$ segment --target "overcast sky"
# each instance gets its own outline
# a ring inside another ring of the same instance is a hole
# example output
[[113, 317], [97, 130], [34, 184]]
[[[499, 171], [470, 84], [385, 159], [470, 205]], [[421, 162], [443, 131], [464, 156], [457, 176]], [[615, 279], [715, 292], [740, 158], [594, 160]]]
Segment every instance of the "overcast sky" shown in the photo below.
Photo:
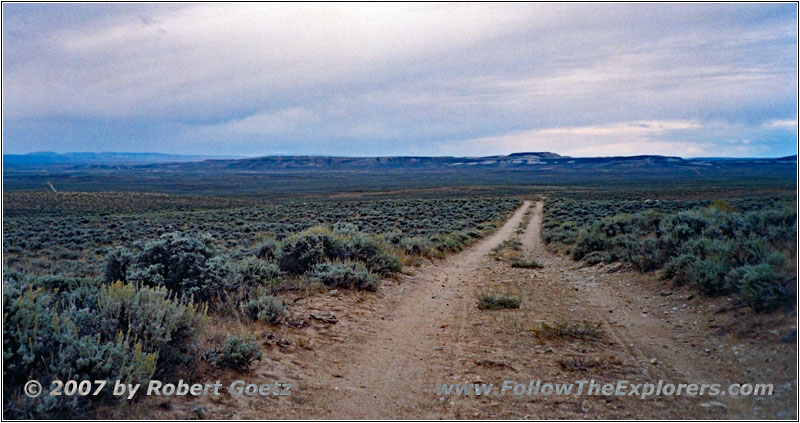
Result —
[[3, 4], [2, 69], [3, 146], [5, 154], [38, 151], [111, 151], [249, 155], [284, 154], [477, 156], [525, 151], [548, 151], [577, 156], [656, 154], [684, 156], [783, 156], [797, 153], [797, 4], [90, 4], [7, 4]]

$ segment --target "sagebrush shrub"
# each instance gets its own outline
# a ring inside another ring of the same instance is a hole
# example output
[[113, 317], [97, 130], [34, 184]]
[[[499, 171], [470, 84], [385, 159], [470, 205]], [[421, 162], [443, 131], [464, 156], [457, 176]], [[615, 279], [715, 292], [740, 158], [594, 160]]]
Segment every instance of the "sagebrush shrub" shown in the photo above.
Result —
[[166, 288], [186, 301], [207, 301], [230, 289], [228, 259], [220, 256], [214, 247], [212, 238], [206, 236], [198, 238], [174, 233], [167, 233], [155, 240], [147, 242], [137, 242], [133, 251], [123, 248], [110, 251], [106, 257], [103, 272], [104, 282], [125, 281], [137, 281], [149, 286]]
[[662, 267], [665, 258], [661, 249], [661, 243], [659, 239], [654, 237], [647, 237], [640, 240], [638, 244], [638, 261], [634, 263], [639, 270], [643, 272], [648, 272]]
[[281, 277], [282, 273], [277, 265], [274, 263], [258, 259], [248, 258], [233, 266], [233, 274], [232, 287], [237, 288], [246, 288], [258, 286], [270, 286], [277, 278]]
[[282, 300], [272, 296], [266, 295], [240, 304], [241, 310], [244, 315], [251, 320], [256, 321], [261, 321], [273, 324], [278, 323], [282, 317], [286, 314], [286, 308]]
[[[346, 260], [357, 260], [362, 262], [371, 272], [382, 275], [389, 275], [402, 270], [402, 264], [398, 258], [387, 251], [388, 247], [382, 245], [377, 237], [360, 232], [357, 227], [351, 224], [337, 223], [333, 229], [333, 234], [339, 237], [332, 237], [331, 245], [326, 247], [326, 255], [328, 259], [341, 261]], [[335, 245], [336, 250], [332, 251]]]
[[161, 287], [138, 287], [130, 283], [116, 282], [111, 284], [101, 286], [97, 305], [98, 331], [108, 338], [120, 333], [130, 334], [142, 343], [145, 352], [158, 352], [160, 367], [168, 369], [186, 363], [191, 349], [207, 323], [206, 306], [174, 300], [169, 291]]
[[663, 268], [661, 274], [662, 279], [671, 279], [679, 286], [689, 282], [691, 277], [691, 272], [690, 270], [697, 260], [695, 256], [687, 254], [682, 254], [671, 259], [666, 264]]
[[693, 255], [702, 260], [713, 259], [720, 261], [728, 261], [733, 258], [732, 249], [733, 245], [730, 240], [716, 238], [714, 239], [703, 236], [690, 241], [684, 246], [684, 251]]
[[433, 243], [428, 238], [420, 236], [415, 236], [411, 237], [405, 237], [400, 240], [399, 244], [406, 254], [410, 254], [424, 256], [431, 256], [434, 249]]
[[595, 265], [603, 261], [604, 256], [601, 252], [597, 251], [588, 254], [583, 257], [584, 262], [590, 266]]
[[689, 283], [700, 289], [704, 293], [711, 295], [724, 293], [728, 291], [729, 287], [724, 278], [726, 271], [726, 267], [721, 261], [715, 260], [696, 260], [689, 265], [688, 274]]
[[590, 232], [582, 232], [577, 239], [572, 250], [572, 258], [575, 260], [581, 260], [586, 255], [592, 252], [605, 250], [607, 248], [608, 244], [604, 238], [597, 232], [592, 231]]
[[134, 272], [130, 276], [131, 280], [140, 281], [151, 286], [162, 286], [184, 297], [203, 301], [209, 299], [223, 282], [219, 280], [220, 275], [214, 272], [209, 271], [210, 260], [218, 255], [213, 246], [213, 242], [209, 237], [197, 238], [182, 235], [178, 233], [166, 233], [156, 240], [141, 244], [141, 250], [136, 256]]
[[641, 258], [639, 248], [639, 241], [636, 235], [629, 234], [624, 234], [614, 238], [606, 243], [610, 247], [606, 248], [612, 252], [621, 260], [625, 262], [635, 264], [639, 262]]
[[110, 251], [105, 258], [103, 278], [104, 282], [126, 281], [128, 278], [127, 274], [129, 266], [133, 260], [133, 256], [129, 250], [125, 248], [121, 248]]
[[309, 277], [320, 281], [325, 285], [330, 287], [350, 289], [360, 289], [372, 291], [377, 290], [379, 282], [377, 277], [373, 274], [362, 264], [357, 262], [346, 261], [344, 262], [328, 262], [315, 265], [311, 272], [309, 272]]
[[281, 270], [296, 274], [301, 274], [309, 271], [316, 265], [330, 260], [341, 261], [351, 260], [361, 262], [372, 272], [383, 275], [387, 275], [397, 272], [402, 268], [402, 264], [398, 258], [389, 252], [387, 246], [383, 246], [378, 238], [372, 235], [362, 233], [353, 225], [339, 223], [332, 229], [316, 226], [297, 234], [290, 236], [281, 243], [278, 261]]
[[273, 260], [277, 259], [280, 255], [280, 242], [279, 242], [273, 238], [267, 238], [262, 241], [256, 248], [255, 255], [259, 258], [266, 260]]
[[4, 395], [9, 416], [29, 418], [76, 418], [86, 415], [92, 407], [92, 403], [110, 399], [108, 388], [99, 396], [68, 396], [52, 397], [47, 394], [33, 400], [20, 395], [19, 388], [29, 379], [37, 379], [47, 388], [53, 379], [100, 380], [118, 380], [128, 383], [144, 383], [157, 373], [164, 375], [177, 365], [185, 363], [184, 353], [192, 348], [205, 322], [204, 308], [171, 300], [167, 289], [142, 287], [122, 282], [104, 285], [97, 279], [73, 279], [54, 276], [47, 278], [31, 279], [12, 274], [5, 277], [3, 295], [4, 331]]
[[216, 367], [221, 368], [226, 367], [239, 371], [248, 370], [255, 360], [260, 360], [264, 357], [260, 351], [258, 343], [252, 338], [243, 338], [236, 336], [229, 336], [220, 348], [204, 353], [209, 362]]
[[748, 237], [748, 238], [735, 242], [732, 247], [732, 251], [733, 259], [736, 264], [743, 265], [747, 264], [754, 265], [764, 262], [771, 253], [772, 252], [767, 242], [761, 239], [753, 237]]
[[[644, 272], [660, 269], [661, 278], [672, 279], [677, 284], [691, 284], [709, 295], [738, 292], [744, 301], [760, 312], [781, 301], [787, 289], [783, 275], [791, 274], [786, 257], [796, 253], [797, 216], [793, 203], [769, 198], [758, 198], [712, 203], [705, 201], [583, 201], [564, 199], [548, 199], [542, 226], [542, 238], [549, 243], [548, 250], [569, 252], [574, 259], [594, 263], [601, 253], [606, 262], [620, 260], [631, 264], [638, 270]], [[734, 283], [738, 278], [746, 282]]]
[[792, 299], [792, 295], [788, 293], [783, 284], [785, 277], [779, 274], [767, 263], [762, 263], [755, 265], [745, 265], [731, 270], [725, 277], [726, 283], [730, 286], [735, 286], [741, 294], [744, 301], [754, 309], [758, 311], [764, 311], [772, 309], [781, 305], [785, 305], [791, 303]]
[[325, 259], [325, 239], [328, 235], [317, 228], [314, 228], [289, 236], [281, 242], [280, 249], [280, 255], [278, 259], [280, 270], [295, 274], [301, 274], [307, 272], [313, 265], [322, 261]]
[[392, 245], [399, 245], [401, 240], [403, 237], [403, 232], [400, 230], [395, 228], [388, 231], [383, 232], [381, 235], [384, 240]]

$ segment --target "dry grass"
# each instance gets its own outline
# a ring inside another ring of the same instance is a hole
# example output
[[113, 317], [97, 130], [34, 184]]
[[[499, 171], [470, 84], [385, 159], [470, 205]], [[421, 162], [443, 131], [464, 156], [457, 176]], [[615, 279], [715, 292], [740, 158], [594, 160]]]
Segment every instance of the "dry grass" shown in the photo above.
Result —
[[511, 267], [515, 268], [542, 269], [544, 266], [534, 259], [528, 260], [517, 258], [513, 258], [511, 261]]
[[541, 328], [532, 330], [537, 337], [547, 339], [561, 339], [566, 338], [586, 340], [601, 340], [605, 337], [605, 333], [599, 328], [600, 324], [585, 322], [576, 322], [564, 321], [554, 325], [550, 325], [546, 323], [541, 323]]
[[520, 301], [518, 298], [504, 295], [497, 295], [481, 294], [478, 298], [477, 304], [479, 309], [484, 310], [514, 309], [520, 308]]
[[569, 371], [586, 371], [590, 369], [607, 369], [617, 367], [622, 364], [620, 360], [615, 357], [593, 357], [571, 356], [562, 358], [556, 361], [562, 369]]

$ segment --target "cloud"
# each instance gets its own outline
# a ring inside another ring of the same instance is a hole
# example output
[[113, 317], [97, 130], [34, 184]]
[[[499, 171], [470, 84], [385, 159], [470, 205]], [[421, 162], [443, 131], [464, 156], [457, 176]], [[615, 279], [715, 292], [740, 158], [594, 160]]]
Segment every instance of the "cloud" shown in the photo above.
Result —
[[[670, 145], [680, 151], [719, 151], [729, 134], [707, 132], [711, 121], [746, 131], [732, 138], [748, 139], [780, 155], [796, 148], [796, 140], [774, 134], [791, 128], [785, 116], [797, 116], [797, 14], [793, 4], [253, 4], [231, 4], [3, 5], [3, 111], [6, 148], [30, 148], [30, 128], [37, 128], [37, 145], [76, 150], [103, 150], [105, 146], [144, 145], [135, 133], [148, 134], [150, 144], [175, 151], [206, 149], [242, 154], [266, 151], [336, 153], [431, 154], [450, 144], [441, 140], [508, 139], [511, 135], [535, 131], [544, 139], [567, 138], [556, 129], [569, 130], [571, 151], [616, 151], [631, 151], [626, 137], [635, 138], [643, 150], [666, 151]], [[67, 127], [80, 131], [81, 126], [111, 128], [77, 146], [61, 146]], [[626, 125], [636, 122], [648, 125], [702, 122], [701, 126], [643, 131]], [[596, 143], [582, 144], [575, 128], [584, 128]], [[668, 145], [665, 133], [682, 137]], [[466, 142], [458, 154], [474, 154]]]
[[295, 107], [268, 113], [262, 113], [235, 120], [222, 124], [198, 127], [199, 130], [207, 130], [225, 133], [230, 131], [236, 133], [262, 135], [273, 135], [289, 133], [296, 130], [299, 126], [312, 120], [315, 117], [305, 109], [301, 107]]
[[764, 128], [775, 129], [780, 129], [797, 130], [798, 124], [797, 119], [775, 119], [764, 123]]
[[272, 97], [291, 97], [299, 90], [383, 80], [399, 62], [424, 60], [501, 34], [525, 22], [512, 10], [485, 5], [461, 5], [449, 7], [423, 5], [299, 4], [210, 4], [192, 6], [175, 10], [155, 11], [153, 16], [123, 15], [101, 20], [94, 27], [65, 30], [40, 47], [45, 55], [24, 57], [4, 69], [10, 80], [3, 89], [18, 106], [9, 111], [14, 114], [62, 113], [107, 117], [142, 116], [167, 111], [181, 115], [180, 106], [199, 105], [217, 112], [214, 101], [235, 109], [234, 100], [250, 105]]
[[536, 129], [494, 136], [449, 141], [438, 144], [439, 154], [455, 154], [459, 151], [474, 151], [475, 155], [502, 154], [529, 151], [555, 151], [561, 154], [579, 157], [621, 156], [652, 154], [683, 157], [752, 155], [761, 152], [763, 146], [750, 145], [753, 141], [748, 139], [735, 141], [737, 146], [721, 146], [712, 141], [714, 137], [705, 141], [688, 141], [680, 139], [687, 133], [710, 130], [719, 134], [731, 132], [736, 129], [720, 123], [703, 123], [695, 121], [675, 120], [643, 121], [621, 122], [598, 125]]

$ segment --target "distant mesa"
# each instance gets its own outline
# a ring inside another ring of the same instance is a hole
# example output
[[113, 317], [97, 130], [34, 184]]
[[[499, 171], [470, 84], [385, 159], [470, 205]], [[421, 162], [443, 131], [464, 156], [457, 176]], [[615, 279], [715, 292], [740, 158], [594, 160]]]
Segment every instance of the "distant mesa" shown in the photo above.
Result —
[[3, 154], [3, 167], [9, 166], [14, 167], [61, 165], [120, 165], [143, 164], [173, 162], [183, 162], [200, 161], [215, 158], [238, 158], [242, 156], [223, 156], [189, 155], [154, 153], [132, 153], [110, 152], [73, 152], [69, 153], [41, 152], [34, 152], [26, 154]]
[[516, 157], [535, 156], [541, 158], [547, 159], [566, 158], [570, 158], [567, 156], [562, 156], [556, 153], [548, 152], [521, 152], [519, 153], [511, 153], [506, 157]]
[[292, 156], [281, 155], [246, 158], [226, 156], [181, 155], [154, 153], [120, 153], [112, 152], [90, 153], [68, 153], [39, 152], [21, 155], [3, 154], [3, 169], [25, 169], [48, 168], [70, 169], [114, 167], [129, 168], [145, 168], [153, 170], [239, 171], [244, 172], [295, 171], [330, 171], [445, 170], [476, 169], [510, 171], [518, 170], [559, 169], [563, 171], [602, 171], [617, 170], [625, 172], [653, 171], [657, 169], [698, 168], [723, 165], [796, 162], [797, 155], [778, 158], [700, 158], [686, 159], [674, 156], [647, 155], [599, 157], [570, 157], [551, 152], [521, 152], [503, 155], [475, 157], [431, 156], [391, 156], [369, 157], [319, 156], [304, 155]]

